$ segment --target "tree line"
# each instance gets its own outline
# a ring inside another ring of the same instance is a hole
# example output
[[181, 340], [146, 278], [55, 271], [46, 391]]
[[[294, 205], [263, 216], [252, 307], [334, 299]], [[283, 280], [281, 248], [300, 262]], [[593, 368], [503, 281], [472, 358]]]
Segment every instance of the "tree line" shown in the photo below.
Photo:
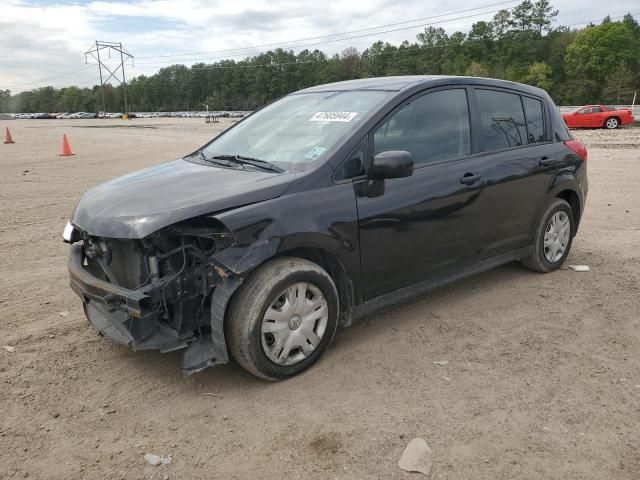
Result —
[[[498, 11], [491, 21], [475, 22], [468, 33], [458, 31], [449, 35], [443, 28], [429, 27], [417, 35], [414, 42], [405, 41], [398, 45], [377, 41], [361, 53], [353, 46], [332, 57], [319, 50], [303, 50], [297, 53], [284, 49], [275, 49], [240, 61], [224, 60], [209, 64], [171, 65], [150, 76], [140, 75], [126, 85], [130, 111], [166, 111], [203, 110], [207, 104], [211, 110], [251, 110], [290, 92], [314, 85], [343, 80], [380, 76], [422, 74], [465, 75], [500, 78], [534, 85], [547, 90], [558, 104], [575, 105], [589, 103], [630, 104], [635, 90], [640, 89], [640, 26], [631, 13], [616, 22], [607, 16], [600, 24], [577, 29], [553, 25], [558, 12], [548, 0], [524, 1], [512, 9]], [[100, 87], [87, 88], [47, 86], [14, 94], [0, 88], [0, 112], [54, 112], [103, 110]], [[104, 90], [106, 109], [113, 112], [123, 111], [123, 87], [107, 85]]]

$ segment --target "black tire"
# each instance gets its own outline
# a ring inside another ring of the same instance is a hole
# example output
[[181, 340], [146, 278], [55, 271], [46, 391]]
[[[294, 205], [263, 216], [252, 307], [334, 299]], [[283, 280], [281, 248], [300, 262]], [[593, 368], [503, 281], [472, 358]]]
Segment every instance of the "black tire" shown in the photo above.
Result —
[[603, 127], [606, 129], [614, 129], [618, 128], [620, 122], [619, 122], [618, 118], [614, 117], [610, 117], [605, 120]]
[[[568, 202], [562, 199], [556, 198], [547, 208], [541, 217], [540, 223], [537, 227], [534, 239], [533, 248], [531, 253], [528, 257], [521, 259], [522, 265], [531, 270], [545, 273], [553, 271], [559, 268], [564, 262], [570, 251], [575, 230], [575, 221], [572, 209]], [[546, 230], [552, 217], [559, 211], [566, 212], [570, 225], [570, 232], [568, 242], [565, 250], [562, 256], [556, 262], [550, 262], [545, 255], [544, 238]]]
[[[293, 376], [309, 368], [318, 360], [333, 338], [338, 324], [339, 308], [338, 294], [334, 283], [330, 276], [318, 265], [309, 261], [294, 257], [282, 257], [270, 261], [259, 267], [240, 288], [231, 301], [226, 319], [228, 344], [232, 356], [243, 368], [254, 375], [267, 380], [275, 381]], [[289, 286], [299, 282], [308, 282], [319, 289], [327, 302], [328, 310], [328, 318], [326, 328], [319, 343], [310, 355], [297, 363], [290, 365], [279, 365], [269, 359], [263, 348], [261, 333], [262, 320], [266, 311], [281, 292]]]

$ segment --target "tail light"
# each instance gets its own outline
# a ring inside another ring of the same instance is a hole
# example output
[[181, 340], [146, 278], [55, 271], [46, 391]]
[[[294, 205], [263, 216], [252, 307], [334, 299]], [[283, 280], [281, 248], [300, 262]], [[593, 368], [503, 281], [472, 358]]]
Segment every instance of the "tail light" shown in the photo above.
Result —
[[588, 155], [587, 150], [585, 146], [581, 141], [573, 139], [573, 140], [564, 141], [564, 144], [569, 148], [575, 153], [577, 154], [582, 161], [586, 161]]

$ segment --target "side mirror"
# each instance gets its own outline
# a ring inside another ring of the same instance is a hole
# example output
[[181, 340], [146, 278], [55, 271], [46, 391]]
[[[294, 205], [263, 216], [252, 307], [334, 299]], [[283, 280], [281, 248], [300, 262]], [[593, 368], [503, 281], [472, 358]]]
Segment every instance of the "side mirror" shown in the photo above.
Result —
[[411, 153], [404, 151], [383, 151], [374, 156], [371, 171], [371, 178], [379, 180], [386, 179], [407, 177], [413, 175], [414, 163]]

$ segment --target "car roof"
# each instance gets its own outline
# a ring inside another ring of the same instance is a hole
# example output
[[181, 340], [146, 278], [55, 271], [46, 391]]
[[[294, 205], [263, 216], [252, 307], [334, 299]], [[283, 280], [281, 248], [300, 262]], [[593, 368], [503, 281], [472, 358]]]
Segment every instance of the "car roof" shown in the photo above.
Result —
[[410, 86], [421, 83], [425, 83], [440, 77], [436, 76], [428, 76], [413, 75], [409, 76], [396, 76], [368, 78], [344, 81], [330, 83], [316, 86], [301, 90], [301, 92], [329, 91], [342, 90], [372, 90], [399, 91]]
[[420, 86], [425, 86], [431, 84], [436, 85], [459, 84], [471, 84], [510, 88], [539, 95], [543, 92], [539, 88], [511, 81], [480, 77], [451, 76], [439, 75], [410, 75], [406, 76], [395, 76], [367, 78], [330, 83], [311, 87], [299, 91], [294, 93], [306, 93], [330, 91], [345, 91], [368, 90], [390, 91], [397, 92], [410, 88]]

